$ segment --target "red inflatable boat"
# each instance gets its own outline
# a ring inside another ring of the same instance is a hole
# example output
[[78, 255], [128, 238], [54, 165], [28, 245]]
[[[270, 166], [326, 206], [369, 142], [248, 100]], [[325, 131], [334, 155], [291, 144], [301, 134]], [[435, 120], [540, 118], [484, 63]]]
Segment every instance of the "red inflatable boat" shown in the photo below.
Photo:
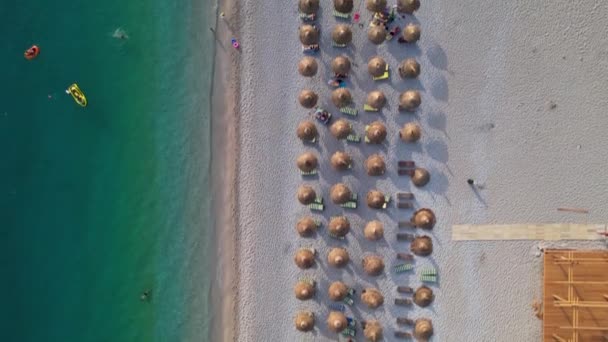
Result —
[[35, 45], [34, 45], [28, 49], [24, 52], [24, 57], [29, 60], [31, 60], [37, 57], [40, 51], [39, 47]]

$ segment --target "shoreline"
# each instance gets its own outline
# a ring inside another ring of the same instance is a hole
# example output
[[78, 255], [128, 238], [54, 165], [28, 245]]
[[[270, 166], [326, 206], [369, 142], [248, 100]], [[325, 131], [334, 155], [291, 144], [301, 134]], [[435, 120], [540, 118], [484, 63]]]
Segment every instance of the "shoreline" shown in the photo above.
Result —
[[[214, 69], [211, 104], [211, 138], [212, 142], [211, 173], [211, 189], [214, 199], [211, 210], [214, 215], [213, 227], [217, 261], [213, 270], [215, 275], [210, 292], [210, 300], [212, 304], [212, 313], [210, 333], [213, 341], [236, 341], [236, 330], [237, 288], [238, 290], [236, 233], [237, 215], [237, 183], [236, 168], [238, 156], [238, 91], [239, 84], [238, 57], [230, 45], [231, 30], [227, 22], [232, 18], [238, 18], [238, 9], [235, 5], [236, 0], [219, 0], [216, 9], [214, 34], [216, 42], [215, 46]], [[219, 17], [219, 12], [225, 12], [225, 20]]]

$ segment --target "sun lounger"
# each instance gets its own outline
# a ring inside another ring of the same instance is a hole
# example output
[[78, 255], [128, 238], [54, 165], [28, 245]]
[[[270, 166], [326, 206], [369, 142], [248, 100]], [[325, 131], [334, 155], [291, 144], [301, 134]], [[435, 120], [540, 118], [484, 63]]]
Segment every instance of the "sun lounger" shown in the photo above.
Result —
[[391, 199], [389, 195], [385, 195], [385, 202], [382, 207], [384, 209], [386, 209], [389, 203], [390, 203], [390, 199]]
[[414, 292], [413, 288], [412, 288], [408, 286], [398, 286], [397, 288], [397, 292], [399, 293], [406, 294], [410, 294]]
[[312, 203], [308, 205], [308, 208], [314, 211], [324, 211], [324, 205], [320, 203]]
[[410, 299], [404, 298], [396, 298], [394, 302], [396, 304], [394, 305], [403, 306], [410, 306], [412, 305], [412, 301]]
[[358, 113], [357, 109], [353, 108], [343, 107], [344, 108], [340, 108], [340, 112], [345, 114], [353, 116], [357, 116], [358, 114]]
[[410, 261], [414, 259], [414, 258], [413, 254], [407, 253], [397, 253], [396, 256], [398, 260]]
[[340, 205], [342, 208], [351, 209], [356, 209], [357, 207], [357, 202], [350, 201], [345, 203], [344, 203]]
[[321, 197], [316, 197], [314, 203], [323, 204], [323, 198]]
[[347, 46], [347, 44], [339, 44], [335, 42], [332, 41], [332, 46], [338, 48], [346, 48]]
[[356, 336], [356, 330], [353, 328], [347, 327], [349, 328], [344, 329], [341, 333], [343, 336], [347, 336], [354, 337]]
[[413, 207], [412, 203], [406, 202], [399, 202], [397, 205], [398, 208], [401, 209], [412, 209]]
[[333, 15], [337, 18], [349, 20], [351, 16], [351, 14], [349, 13], [343, 13], [336, 10], [334, 10], [333, 13]]
[[397, 240], [400, 241], [413, 241], [415, 238], [416, 237], [412, 234], [402, 233], [398, 233], [397, 236]]
[[333, 233], [329, 232], [328, 231], [328, 235], [333, 238], [336, 239], [343, 240], [346, 238], [343, 236], [339, 236]]
[[316, 14], [312, 13], [314, 14], [299, 13], [299, 18], [305, 22], [310, 22], [315, 21], [316, 17]]
[[303, 282], [314, 286], [316, 283], [316, 282], [312, 277], [308, 276], [302, 276], [297, 279], [301, 282]]
[[394, 266], [394, 268], [395, 272], [399, 274], [402, 273], [409, 271], [413, 269], [413, 265], [411, 264], [401, 264]]
[[345, 307], [343, 304], [337, 303], [329, 303], [328, 306], [329, 309], [333, 311], [345, 312]]
[[315, 169], [309, 172], [307, 172], [300, 170], [300, 174], [303, 176], [310, 176], [317, 175], [318, 171]]
[[380, 110], [378, 109], [366, 104], [364, 104], [364, 111], [372, 112], [376, 112]]
[[421, 275], [420, 277], [420, 281], [428, 283], [435, 283], [437, 282], [437, 278], [438, 277], [434, 276]]
[[386, 68], [386, 70], [384, 74], [380, 76], [376, 77], [373, 77], [374, 82], [375, 81], [384, 80], [389, 78], [389, 66], [387, 63]]
[[421, 270], [420, 279], [422, 282], [426, 282], [433, 283], [437, 282], [437, 272], [435, 268], [430, 267], [426, 267]]
[[319, 51], [319, 44], [315, 44], [311, 45], [303, 45], [302, 48], [303, 53], [306, 53], [313, 54]]
[[405, 325], [412, 326], [415, 324], [414, 320], [411, 319], [406, 317], [400, 317], [396, 318], [396, 323], [400, 325]]
[[394, 335], [396, 338], [405, 339], [411, 339], [412, 337], [412, 335], [410, 333], [402, 331], [396, 331], [395, 330]]
[[415, 162], [413, 161], [398, 161], [398, 167], [401, 168], [414, 168], [415, 166]]
[[347, 141], [352, 142], [359, 143], [361, 139], [358, 135], [352, 134], [350, 134], [346, 139]]
[[346, 305], [352, 306], [354, 303], [354, 299], [352, 297], [348, 297], [348, 296], [344, 298], [343, 301]]
[[400, 200], [409, 200], [414, 199], [414, 195], [413, 193], [405, 192], [398, 192], [397, 195], [397, 199]]
[[348, 326], [349, 328], [356, 329], [356, 325], [357, 321], [354, 319], [350, 317], [347, 317]]
[[415, 226], [409, 221], [399, 221], [398, 224], [398, 228], [414, 228]]

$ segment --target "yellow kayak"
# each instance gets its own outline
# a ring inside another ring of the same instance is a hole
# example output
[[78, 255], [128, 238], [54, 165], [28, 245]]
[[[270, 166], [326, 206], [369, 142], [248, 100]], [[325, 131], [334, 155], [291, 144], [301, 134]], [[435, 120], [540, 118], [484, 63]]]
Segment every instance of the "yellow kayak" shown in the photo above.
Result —
[[70, 94], [73, 98], [80, 106], [85, 107], [87, 104], [87, 100], [84, 94], [75, 82], [74, 84], [70, 85], [66, 91], [66, 93]]

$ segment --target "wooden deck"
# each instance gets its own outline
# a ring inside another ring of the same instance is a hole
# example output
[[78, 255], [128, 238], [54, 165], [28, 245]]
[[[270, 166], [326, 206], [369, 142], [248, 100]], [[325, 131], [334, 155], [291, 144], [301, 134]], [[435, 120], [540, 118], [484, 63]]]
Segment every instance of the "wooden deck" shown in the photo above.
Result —
[[543, 306], [543, 342], [608, 342], [608, 251], [546, 250], [544, 257]]
[[503, 224], [481, 225], [452, 225], [452, 241], [462, 241], [473, 240], [477, 241], [490, 240], [602, 240], [606, 238], [599, 233], [608, 231], [605, 224], [584, 224], [559, 223], [555, 224]]

